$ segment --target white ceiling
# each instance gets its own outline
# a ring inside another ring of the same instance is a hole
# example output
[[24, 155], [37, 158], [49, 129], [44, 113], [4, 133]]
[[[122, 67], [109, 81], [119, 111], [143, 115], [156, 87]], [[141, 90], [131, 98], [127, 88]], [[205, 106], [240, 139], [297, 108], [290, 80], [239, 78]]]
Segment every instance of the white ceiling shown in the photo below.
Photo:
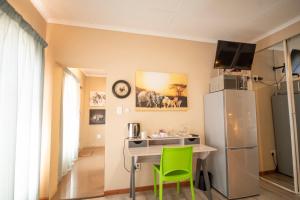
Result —
[[228, 40], [254, 42], [295, 22], [300, 20], [300, 0], [31, 0], [49, 23], [54, 23], [87, 27], [119, 31], [161, 36], [184, 39], [200, 41], [214, 42], [219, 39]]

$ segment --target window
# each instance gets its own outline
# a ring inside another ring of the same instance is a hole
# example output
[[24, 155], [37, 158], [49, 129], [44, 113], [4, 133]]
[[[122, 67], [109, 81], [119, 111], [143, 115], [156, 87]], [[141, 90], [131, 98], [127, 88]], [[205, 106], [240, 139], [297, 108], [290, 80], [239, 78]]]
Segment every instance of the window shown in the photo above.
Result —
[[61, 163], [60, 178], [65, 175], [66, 175], [69, 170], [71, 170], [75, 160], [77, 160], [78, 156], [79, 141], [80, 105], [80, 85], [76, 78], [66, 69], [64, 76], [63, 96], [62, 103], [62, 148]]
[[0, 173], [0, 199], [38, 199], [39, 181], [41, 128], [42, 116], [43, 75], [44, 60], [44, 48], [46, 44], [38, 35], [6, 1], [0, 1], [0, 138], [0, 152], [1, 156], [0, 163], [1, 168]]

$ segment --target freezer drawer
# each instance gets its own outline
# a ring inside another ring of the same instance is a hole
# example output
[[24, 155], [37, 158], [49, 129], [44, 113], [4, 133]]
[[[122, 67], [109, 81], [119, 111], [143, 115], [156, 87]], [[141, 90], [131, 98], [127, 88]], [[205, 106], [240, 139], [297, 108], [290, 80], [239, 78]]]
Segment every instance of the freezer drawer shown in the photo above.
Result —
[[210, 172], [211, 172], [213, 176], [212, 183], [213, 188], [225, 196], [228, 196], [227, 185], [227, 168], [226, 149], [224, 148], [218, 148], [218, 151], [215, 152], [208, 157], [208, 168]]
[[250, 148], [234, 149], [227, 149], [228, 184], [228, 198], [231, 199], [239, 198], [257, 195], [259, 194], [259, 173], [258, 156], [258, 152], [257, 147], [248, 147]]

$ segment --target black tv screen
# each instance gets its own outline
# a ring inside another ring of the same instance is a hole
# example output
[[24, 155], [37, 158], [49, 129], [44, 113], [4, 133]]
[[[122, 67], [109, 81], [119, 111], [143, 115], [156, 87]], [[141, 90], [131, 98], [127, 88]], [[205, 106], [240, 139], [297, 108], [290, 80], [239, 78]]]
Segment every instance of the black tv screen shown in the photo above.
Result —
[[293, 49], [291, 52], [291, 58], [292, 68], [293, 74], [300, 74], [300, 50]]
[[219, 40], [217, 45], [216, 56], [214, 66], [214, 68], [221, 69], [230, 69], [247, 70], [251, 70], [251, 68], [254, 56], [256, 45], [257, 44], [244, 43], [227, 41]]

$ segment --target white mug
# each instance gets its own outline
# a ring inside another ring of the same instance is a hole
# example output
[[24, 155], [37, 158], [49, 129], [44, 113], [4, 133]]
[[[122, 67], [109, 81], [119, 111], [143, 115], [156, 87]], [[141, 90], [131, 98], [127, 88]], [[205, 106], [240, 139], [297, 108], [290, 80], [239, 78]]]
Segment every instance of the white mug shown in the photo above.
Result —
[[147, 133], [144, 131], [141, 132], [141, 137], [142, 139], [146, 139], [147, 137]]

